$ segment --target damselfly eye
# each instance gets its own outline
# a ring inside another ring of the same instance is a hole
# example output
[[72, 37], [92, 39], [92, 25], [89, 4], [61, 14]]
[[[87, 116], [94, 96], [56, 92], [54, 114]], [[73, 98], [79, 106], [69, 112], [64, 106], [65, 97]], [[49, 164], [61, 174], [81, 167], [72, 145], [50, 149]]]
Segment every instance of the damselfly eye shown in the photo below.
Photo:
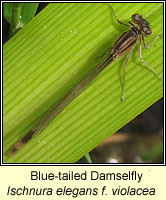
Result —
[[140, 24], [142, 21], [142, 16], [138, 14], [134, 14], [133, 16], [132, 14], [132, 21], [137, 24]]
[[153, 33], [152, 32], [151, 28], [147, 27], [143, 27], [143, 32], [145, 36], [149, 36]]

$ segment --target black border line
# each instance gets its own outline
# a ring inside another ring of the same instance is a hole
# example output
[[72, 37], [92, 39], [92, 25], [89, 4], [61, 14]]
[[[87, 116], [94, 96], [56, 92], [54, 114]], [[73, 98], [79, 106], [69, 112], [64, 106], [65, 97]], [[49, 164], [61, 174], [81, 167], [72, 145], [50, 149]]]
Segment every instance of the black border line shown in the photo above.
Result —
[[[98, 164], [94, 163], [90, 164], [85, 164], [61, 163], [46, 163], [48, 164], [40, 163], [25, 163], [27, 164], [19, 163], [3, 163], [3, 96], [3, 59], [1, 59], [1, 112], [1, 160], [1, 166], [48, 166], [121, 166], [164, 166], [166, 165], [165, 162], [165, 67], [164, 69], [165, 63], [165, 11], [165, 1], [118, 1], [22, 1], [20, 2], [31, 3], [78, 3], [163, 3], [163, 34], [164, 32], [163, 41], [163, 86], [164, 102], [163, 100], [164, 105], [163, 116], [164, 116], [163, 139], [163, 162], [162, 164], [142, 163], [138, 164], [132, 163], [126, 163], [128, 164], [122, 163], [115, 164], [111, 163], [102, 163]], [[3, 19], [2, 12], [2, 5], [4, 2], [7, 3], [11, 3], [16, 2], [18, 1], [1, 1], [1, 58], [3, 58], [3, 54], [2, 37], [3, 39], [2, 30], [2, 17]]]

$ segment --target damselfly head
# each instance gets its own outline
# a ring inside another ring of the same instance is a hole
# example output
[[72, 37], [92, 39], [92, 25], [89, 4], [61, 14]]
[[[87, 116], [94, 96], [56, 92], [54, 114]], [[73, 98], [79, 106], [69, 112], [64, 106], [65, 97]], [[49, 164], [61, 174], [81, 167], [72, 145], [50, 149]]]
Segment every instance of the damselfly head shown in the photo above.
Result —
[[138, 26], [140, 31], [142, 32], [145, 37], [147, 37], [151, 35], [152, 33], [152, 31], [150, 27], [149, 26], [149, 22], [148, 24], [147, 20], [143, 19], [141, 15], [137, 14], [133, 14], [135, 15], [132, 15], [132, 20], [134, 23], [140, 25]]
[[139, 25], [142, 23], [142, 19], [143, 19], [141, 15], [137, 14], [133, 14], [135, 15], [131, 15], [133, 16], [131, 17], [133, 22], [136, 24], [140, 24]]
[[152, 33], [152, 32], [151, 28], [147, 26], [143, 26], [142, 29], [143, 35], [147, 37], [151, 35]]

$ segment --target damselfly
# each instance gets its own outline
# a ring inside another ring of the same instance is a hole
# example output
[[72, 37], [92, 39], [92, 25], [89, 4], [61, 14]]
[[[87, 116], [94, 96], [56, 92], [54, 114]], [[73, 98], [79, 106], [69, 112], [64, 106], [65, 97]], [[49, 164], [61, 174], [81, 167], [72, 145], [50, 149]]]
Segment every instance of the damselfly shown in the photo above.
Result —
[[129, 59], [135, 46], [137, 41], [139, 41], [139, 57], [143, 64], [147, 66], [147, 68], [155, 74], [158, 79], [160, 78], [156, 71], [147, 63], [142, 59], [142, 49], [141, 42], [143, 42], [145, 49], [149, 48], [159, 36], [158, 34], [147, 47], [144, 38], [150, 36], [152, 32], [148, 22], [138, 14], [134, 14], [131, 18], [133, 22], [129, 21], [129, 25], [117, 19], [116, 14], [111, 6], [115, 20], [119, 23], [131, 29], [126, 32], [124, 32], [110, 49], [108, 54], [105, 58], [97, 67], [93, 69], [78, 82], [58, 103], [52, 106], [44, 116], [21, 140], [16, 143], [8, 153], [9, 155], [13, 155], [27, 143], [33, 136], [38, 134], [43, 131], [47, 125], [71, 103], [75, 98], [81, 94], [98, 75], [113, 61], [121, 57], [125, 54], [128, 53], [123, 69], [122, 86], [122, 96], [121, 100], [124, 101], [125, 99], [125, 69]]

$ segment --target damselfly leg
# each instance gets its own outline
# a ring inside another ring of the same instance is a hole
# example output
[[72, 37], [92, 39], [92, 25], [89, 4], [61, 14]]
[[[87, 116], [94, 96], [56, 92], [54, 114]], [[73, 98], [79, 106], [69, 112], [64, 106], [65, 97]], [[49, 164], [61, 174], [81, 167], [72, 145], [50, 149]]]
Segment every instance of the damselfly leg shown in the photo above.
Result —
[[[138, 39], [139, 39], [139, 58], [143, 64], [147, 66], [147, 68], [155, 74], [157, 78], [161, 80], [161, 79], [158, 74], [147, 62], [143, 60], [142, 55], [142, 47], [141, 43], [142, 41], [145, 48], [146, 49], [150, 48], [152, 44], [156, 41], [156, 39], [160, 37], [160, 35], [157, 35], [148, 46], [146, 45], [144, 37], [147, 37], [151, 35], [152, 33], [152, 31], [150, 27], [149, 28], [149, 23], [144, 19], [143, 19], [141, 15], [137, 14], [134, 14], [132, 17], [132, 21], [133, 22], [129, 21], [129, 24], [127, 24], [119, 20], [116, 15], [114, 9], [110, 5], [111, 8], [115, 19], [118, 23], [131, 28], [131, 31], [129, 31], [123, 34], [113, 47], [117, 52], [116, 51], [117, 58], [121, 56], [126, 52], [127, 53], [128, 51], [128, 55], [124, 64], [123, 68], [122, 87], [122, 96], [121, 100], [124, 101], [125, 99], [125, 72], [126, 66], [131, 55]], [[137, 26], [133, 24], [133, 23], [137, 24]], [[119, 46], [123, 47], [120, 49]], [[122, 45], [123, 42], [123, 46]], [[117, 50], [118, 48], [118, 52]]]
[[124, 101], [125, 99], [125, 72], [126, 66], [128, 62], [130, 57], [132, 54], [134, 47], [133, 47], [128, 54], [123, 67], [123, 72], [122, 85], [122, 95], [121, 100]]
[[[143, 60], [142, 55], [142, 51], [141, 38], [139, 41], [139, 58], [144, 65], [146, 65], [149, 70], [153, 72], [158, 79], [161, 80], [161, 78], [156, 71], [156, 70], [153, 69], [147, 62]], [[148, 46], [148, 49], [150, 46], [152, 45]], [[144, 40], [144, 42], [145, 42], [145, 41]], [[153, 43], [152, 42], [152, 44], [153, 44]]]

